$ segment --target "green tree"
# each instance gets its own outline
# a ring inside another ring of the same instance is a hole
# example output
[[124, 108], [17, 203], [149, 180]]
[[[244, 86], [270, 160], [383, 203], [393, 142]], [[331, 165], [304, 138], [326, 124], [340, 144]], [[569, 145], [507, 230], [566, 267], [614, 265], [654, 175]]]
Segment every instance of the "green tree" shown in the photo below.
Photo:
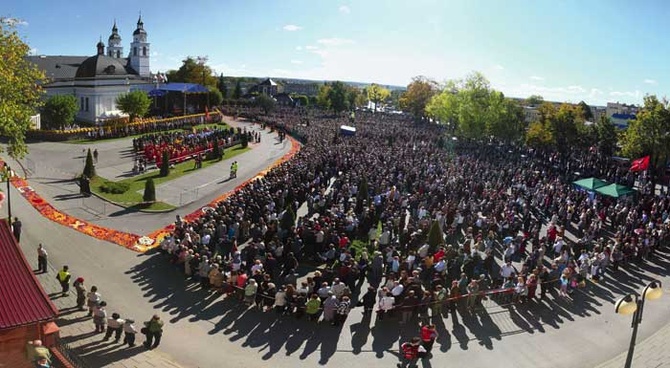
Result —
[[331, 108], [330, 93], [330, 92], [332, 88], [329, 84], [323, 84], [319, 89], [318, 93], [316, 97], [317, 104], [320, 108], [324, 110], [328, 110]]
[[440, 245], [444, 245], [444, 240], [443, 233], [441, 229], [437, 220], [434, 220], [430, 228], [427, 242], [429, 246], [429, 252], [434, 253]]
[[614, 153], [616, 148], [618, 137], [617, 133], [616, 128], [609, 118], [603, 114], [599, 120], [595, 125], [595, 129], [596, 133], [599, 151], [603, 154], [607, 156], [612, 156]]
[[389, 90], [378, 85], [373, 83], [366, 89], [368, 100], [374, 103], [374, 111], [376, 112], [379, 104], [386, 101], [390, 96], [391, 94]]
[[530, 123], [528, 129], [526, 133], [526, 144], [531, 147], [538, 149], [546, 149], [554, 145], [554, 139], [553, 134], [551, 128], [548, 123], [544, 123], [541, 121], [535, 121]]
[[76, 97], [72, 95], [53, 95], [47, 99], [42, 109], [42, 113], [47, 124], [45, 124], [47, 129], [58, 129], [63, 126], [72, 124], [78, 110], [78, 105]]
[[138, 90], [123, 94], [116, 97], [116, 105], [119, 110], [129, 115], [129, 122], [133, 122], [138, 117], [143, 117], [148, 111], [151, 104], [151, 100], [145, 91]]
[[208, 96], [210, 108], [212, 106], [216, 106], [220, 105], [223, 100], [223, 96], [221, 92], [217, 89], [211, 87], [207, 87], [209, 88], [209, 96]]
[[21, 38], [17, 32], [15, 26], [16, 22], [11, 18], [0, 17], [0, 61], [0, 135], [8, 138], [7, 153], [14, 158], [23, 158], [27, 151], [25, 140], [26, 131], [30, 129], [31, 125], [30, 118], [42, 104], [41, 97], [44, 91], [41, 87], [46, 80], [44, 73], [35, 65], [31, 63], [24, 57], [30, 53], [30, 48]]
[[276, 103], [275, 99], [271, 97], [264, 94], [262, 94], [254, 98], [254, 105], [262, 109], [266, 115], [273, 111], [276, 105]]
[[247, 134], [242, 134], [240, 140], [240, 144], [241, 148], [247, 148], [248, 146], [249, 140], [249, 136], [248, 138]]
[[335, 114], [339, 114], [339, 113], [348, 109], [349, 105], [348, 97], [347, 96], [348, 92], [345, 84], [339, 81], [335, 81], [337, 82], [332, 83], [328, 94], [328, 98], [330, 102], [330, 107]]
[[296, 102], [297, 100], [298, 105], [304, 107], [309, 106], [309, 98], [305, 95], [297, 95], [293, 97]]
[[578, 114], [575, 108], [571, 105], [563, 103], [556, 112], [556, 113], [550, 121], [552, 131], [557, 149], [561, 152], [566, 153], [572, 147], [581, 142], [579, 135], [579, 129], [577, 125]]
[[280, 225], [283, 231], [284, 230], [290, 230], [295, 224], [296, 216], [291, 205], [287, 205], [286, 210], [283, 215], [281, 219]]
[[156, 200], [156, 193], [154, 179], [150, 178], [145, 181], [145, 186], [143, 196], [143, 200], [146, 202], [155, 202]]
[[169, 154], [167, 150], [166, 150], [162, 152], [162, 158], [160, 168], [160, 174], [158, 174], [162, 177], [167, 177], [169, 174], [170, 169], [169, 168]]
[[544, 103], [544, 100], [542, 96], [538, 95], [531, 95], [526, 99], [525, 104], [529, 106], [539, 106]]
[[241, 80], [240, 82], [239, 78], [236, 82], [232, 97], [234, 99], [240, 99], [242, 96]]
[[438, 83], [423, 76], [418, 76], [413, 78], [411, 83], [407, 86], [407, 90], [401, 95], [398, 102], [400, 108], [412, 114], [415, 118], [420, 119], [426, 117], [426, 107], [433, 97], [439, 93]]
[[345, 86], [347, 87], [346, 96], [349, 108], [354, 108], [357, 106], [356, 103], [357, 100], [360, 100], [359, 96], [363, 94], [360, 88], [353, 86]]
[[228, 90], [225, 78], [222, 73], [220, 75], [217, 83], [217, 87], [222, 96], [223, 100], [228, 98]]
[[593, 121], [594, 117], [591, 109], [590, 106], [583, 101], [580, 101], [578, 105], [577, 105], [579, 113], [583, 120], [588, 121]]
[[525, 126], [522, 109], [515, 103], [506, 99], [502, 93], [492, 89], [488, 81], [482, 74], [476, 72], [459, 81], [449, 81], [441, 93], [433, 96], [426, 107], [426, 113], [443, 123], [449, 124], [452, 131], [465, 138], [476, 139], [487, 138], [491, 136], [508, 141], [512, 141], [521, 137]]
[[92, 178], [96, 176], [95, 166], [94, 166], [92, 154], [90, 148], [89, 148], [87, 152], [87, 154], [85, 162], [85, 166], [82, 174], [88, 178]]
[[491, 91], [488, 111], [488, 115], [486, 123], [486, 134], [497, 138], [507, 142], [511, 142], [516, 141], [523, 136], [525, 128], [525, 119], [522, 107], [518, 105], [515, 101], [505, 98], [501, 92], [495, 91]]
[[363, 202], [367, 202], [369, 205], [369, 189], [366, 177], [363, 177], [360, 181], [358, 187], [356, 207], [356, 212], [361, 212], [363, 208]]
[[208, 87], [217, 88], [219, 78], [213, 75], [212, 69], [204, 63], [199, 61], [195, 58], [189, 56], [182, 61], [182, 66], [177, 70], [171, 70], [167, 72], [168, 80], [172, 82], [177, 82], [201, 84]]
[[622, 137], [621, 141], [623, 154], [628, 157], [635, 158], [651, 155], [651, 165], [655, 168], [660, 166], [667, 162], [670, 152], [670, 112], [665, 103], [659, 101], [655, 95], [648, 95], [644, 97], [644, 105], [638, 112], [635, 119], [630, 121], [628, 127]]

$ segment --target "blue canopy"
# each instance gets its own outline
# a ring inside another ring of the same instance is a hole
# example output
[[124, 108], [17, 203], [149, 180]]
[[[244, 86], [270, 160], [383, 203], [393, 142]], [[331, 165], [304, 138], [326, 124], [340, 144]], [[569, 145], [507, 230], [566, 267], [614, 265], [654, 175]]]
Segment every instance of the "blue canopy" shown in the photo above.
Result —
[[187, 83], [168, 83], [159, 85], [158, 88], [154, 88], [147, 92], [150, 97], [161, 97], [165, 95], [169, 92], [192, 93], [208, 93], [209, 91], [206, 87], [199, 84]]

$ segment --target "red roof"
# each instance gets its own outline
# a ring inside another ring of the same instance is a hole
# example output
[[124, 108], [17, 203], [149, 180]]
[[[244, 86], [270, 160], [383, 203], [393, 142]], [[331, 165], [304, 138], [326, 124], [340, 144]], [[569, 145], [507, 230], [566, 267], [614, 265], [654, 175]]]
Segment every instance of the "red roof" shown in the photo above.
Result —
[[58, 315], [58, 311], [51, 301], [34, 274], [32, 268], [26, 259], [20, 247], [13, 236], [7, 221], [0, 221], [0, 281], [0, 326], [0, 330], [26, 325], [45, 320], [53, 320]]

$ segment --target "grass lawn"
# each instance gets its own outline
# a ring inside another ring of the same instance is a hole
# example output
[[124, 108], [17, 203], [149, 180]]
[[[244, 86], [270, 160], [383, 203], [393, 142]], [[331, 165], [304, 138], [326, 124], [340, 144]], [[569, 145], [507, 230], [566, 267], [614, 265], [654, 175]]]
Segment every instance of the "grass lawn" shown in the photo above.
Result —
[[[169, 175], [161, 178], [159, 170], [150, 171], [144, 174], [118, 181], [117, 183], [125, 183], [129, 185], [129, 189], [125, 192], [121, 194], [115, 194], [102, 192], [100, 188], [102, 184], [110, 180], [97, 176], [92, 179], [90, 183], [91, 191], [103, 198], [121, 205], [125, 207], [136, 207], [143, 210], [168, 210], [176, 208], [175, 206], [162, 202], [157, 197], [157, 202], [150, 204], [143, 204], [143, 193], [146, 179], [152, 178], [156, 186], [160, 184], [195, 172], [201, 169], [194, 169], [194, 161], [190, 160], [175, 165], [174, 169], [171, 169]], [[242, 148], [238, 145], [233, 147], [225, 149], [223, 160], [227, 159], [248, 151], [252, 148]], [[213, 160], [205, 160], [202, 164], [202, 169], [221, 161]]]
[[[115, 138], [103, 139], [90, 139], [86, 138], [71, 140], [63, 141], [63, 143], [78, 144], [90, 144], [102, 142], [119, 140], [133, 138], [141, 136], [149, 133], [141, 133], [143, 134], [138, 134]], [[227, 124], [223, 123], [215, 123], [213, 124], [201, 124], [195, 126], [196, 130], [201, 130], [206, 128], [215, 129], [226, 129], [230, 128]], [[171, 129], [173, 130], [162, 131], [157, 133], [169, 133], [183, 131], [187, 129]]]

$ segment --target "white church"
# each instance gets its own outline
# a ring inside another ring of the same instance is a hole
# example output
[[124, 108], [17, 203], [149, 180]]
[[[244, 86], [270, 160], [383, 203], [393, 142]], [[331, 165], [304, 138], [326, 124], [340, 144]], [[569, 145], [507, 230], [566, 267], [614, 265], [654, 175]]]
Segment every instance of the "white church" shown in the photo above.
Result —
[[147, 33], [144, 28], [144, 24], [140, 15], [128, 53], [125, 57], [121, 40], [115, 20], [111, 34], [108, 39], [107, 52], [101, 39], [97, 46], [97, 53], [93, 56], [29, 56], [27, 59], [35, 64], [45, 72], [48, 82], [43, 86], [47, 95], [68, 94], [74, 95], [79, 103], [79, 110], [76, 119], [84, 122], [98, 123], [108, 118], [122, 116], [121, 112], [117, 110], [115, 102], [117, 96], [135, 89], [141, 89], [152, 82], [152, 77], [150, 69], [150, 45], [147, 41]]

